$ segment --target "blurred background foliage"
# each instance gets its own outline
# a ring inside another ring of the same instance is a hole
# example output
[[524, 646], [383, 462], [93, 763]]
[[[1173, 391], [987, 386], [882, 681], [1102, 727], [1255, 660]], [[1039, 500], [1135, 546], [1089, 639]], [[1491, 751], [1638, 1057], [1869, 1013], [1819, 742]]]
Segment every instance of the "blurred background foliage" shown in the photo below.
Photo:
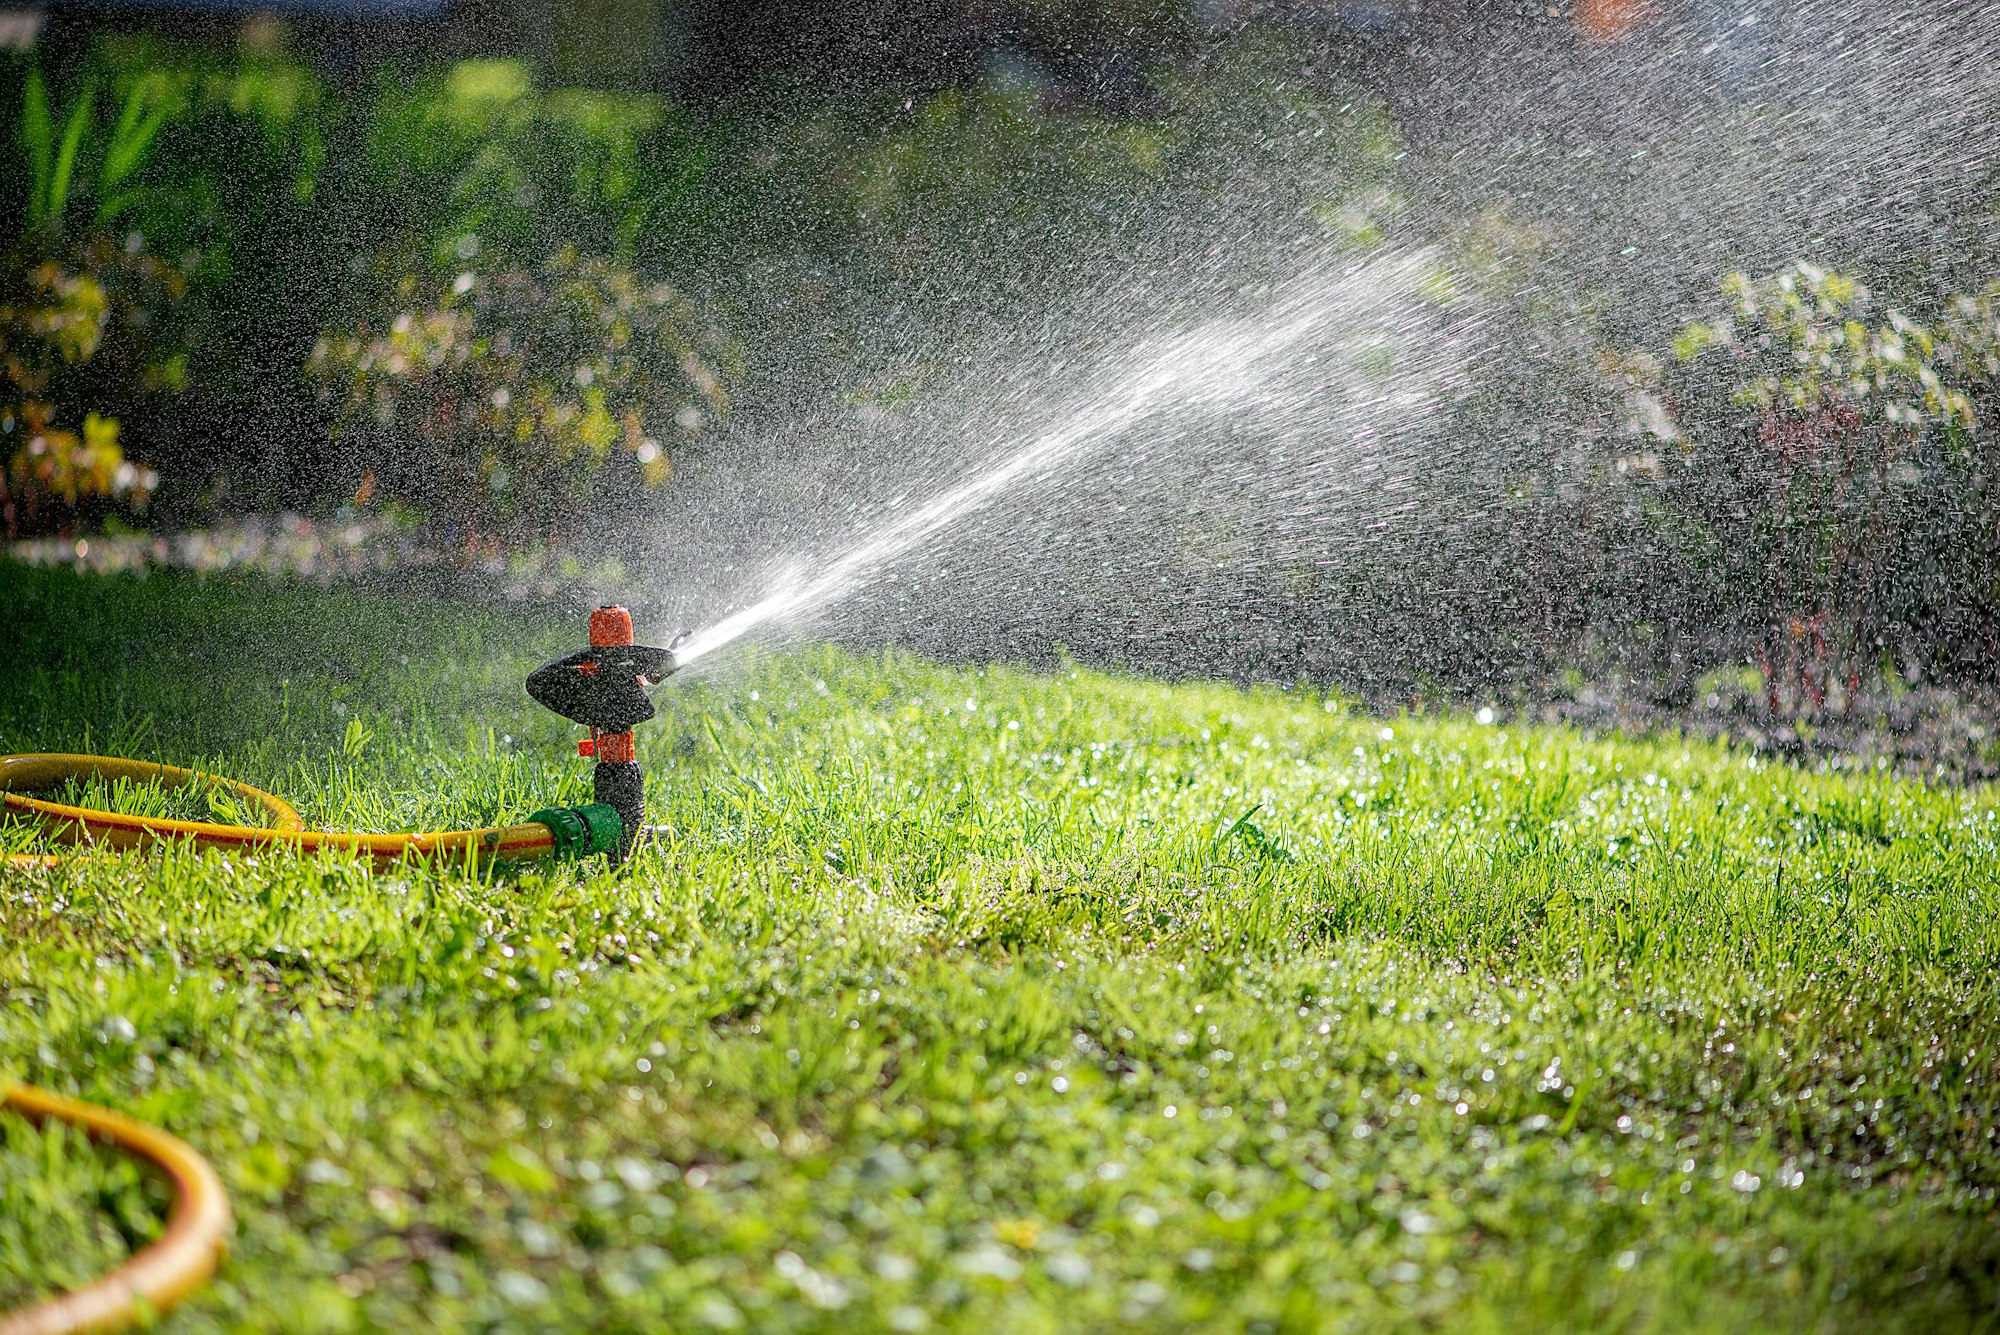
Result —
[[1801, 263], [1765, 277], [1727, 276], [1715, 316], [1679, 330], [1668, 357], [1605, 355], [1605, 368], [1624, 388], [1626, 410], [1613, 475], [1665, 545], [1668, 583], [1688, 624], [1727, 628], [1749, 643], [1773, 714], [1810, 714], [1885, 674], [1900, 677], [1915, 662], [1955, 675], [1990, 659], [1997, 647], [1993, 600], [1996, 434], [1980, 426], [2000, 369], [2000, 308], [1994, 290], [1950, 297], [1932, 324], [1906, 317], [1851, 277]]
[[[469, 485], [464, 477], [528, 477], [559, 464], [586, 490], [613, 457], [674, 448], [725, 410], [733, 377], [768, 401], [907, 374], [940, 332], [915, 314], [985, 288], [1023, 293], [1145, 215], [1144, 193], [1178, 170], [1184, 181], [1261, 143], [1251, 118], [1218, 111], [1263, 105], [1270, 79], [1239, 51], [1205, 65], [1159, 63], [1186, 46], [1186, 20], [1175, 5], [1031, 6], [1022, 33], [1047, 31], [1049, 52], [1121, 51], [1109, 75], [1088, 62], [1065, 81], [1021, 51], [971, 63], [924, 56], [938, 43], [904, 43], [909, 66], [818, 86], [819, 28], [776, 6], [732, 26], [732, 39], [682, 61], [680, 96], [640, 87], [610, 34], [648, 15], [603, 15], [592, 86], [549, 86], [547, 74], [576, 70], [581, 8], [537, 29], [528, 9], [503, 15], [540, 58], [407, 50], [359, 55], [321, 33], [254, 20], [207, 40], [140, 25], [100, 25], [11, 62], [8, 142], [37, 164], [36, 124], [55, 119], [59, 159], [80, 146], [69, 255], [140, 256], [161, 281], [103, 314], [101, 339], [127, 342], [156, 368], [131, 380], [132, 360], [38, 353], [81, 397], [42, 414], [61, 424], [98, 410], [159, 481], [153, 521], [175, 525], [243, 509], [341, 504], [368, 475], [374, 496], [396, 497], [457, 532], [504, 533], [530, 517], [517, 488]], [[606, 322], [553, 311], [525, 345], [574, 358], [536, 371], [542, 426], [523, 432], [521, 410], [492, 411], [491, 394], [527, 371], [494, 364], [492, 337], [459, 328], [485, 307], [447, 288], [471, 271], [481, 294], [511, 291], [537, 302], [553, 268], [567, 266], [623, 315]], [[574, 447], [604, 433], [550, 425], [600, 418], [607, 358], [631, 387], [628, 406], [672, 383], [629, 451]], [[0, 215], [21, 240], [8, 264], [19, 285], [59, 233], [40, 222], [46, 187], [0, 189]], [[11, 534], [66, 530], [94, 519], [26, 470], [16, 479]], [[1336, 154], [1358, 170], [1386, 157], [1390, 137], [1375, 124]], [[482, 422], [466, 417], [471, 386], [441, 389], [442, 363], [487, 378]], [[695, 6], [683, 26], [695, 36], [726, 21]], [[436, 337], [393, 372], [403, 354], [381, 342]], [[665, 457], [629, 475], [661, 482], [672, 470]], [[79, 272], [87, 292], [112, 288], [110, 272]], [[117, 384], [172, 390], [142, 405]], [[0, 448], [19, 457], [29, 442], [10, 426]], [[879, 26], [863, 20], [844, 35], [865, 45]], [[94, 502], [137, 501], [140, 493], [97, 491]], [[556, 410], [557, 381], [576, 403]]]
[[672, 474], [672, 451], [727, 407], [722, 349], [686, 299], [665, 284], [645, 285], [625, 264], [564, 248], [538, 266], [495, 261], [472, 249], [477, 233], [466, 232], [447, 274], [433, 277], [430, 264], [410, 265], [382, 290], [359, 299], [360, 313], [318, 340], [306, 369], [335, 407], [334, 443], [347, 449], [342, 487], [364, 503], [379, 491], [419, 505], [468, 543], [532, 540], [563, 547], [592, 509], [628, 507], [638, 492], [663, 485]]
[[[1197, 6], [1160, 0], [1029, 0], [1016, 6], [631, 0], [474, 0], [419, 22], [129, 17], [59, 9], [34, 51], [1, 54], [0, 472], [7, 534], [83, 533], [108, 523], [185, 527], [248, 511], [385, 509], [469, 549], [590, 547], [585, 498], [632, 508], [672, 505], [674, 475], [737, 413], [779, 424], [833, 401], [884, 412], [987, 347], [1068, 336], [1035, 323], [1050, 304], [1170, 305], [1177, 275], [1221, 269], [1213, 254], [1293, 225], [1347, 257], [1402, 243], [1434, 251], [1437, 299], [1481, 320], [1493, 346], [1449, 406], [1448, 441], [1409, 486], [1433, 521], [1381, 534], [1330, 572], [1284, 571], [1238, 595], [1289, 620], [1267, 670], [1330, 675], [1365, 689], [1484, 689], [1576, 666], [1634, 674], [1671, 705], [1714, 663], [1754, 664], [1772, 715], [1824, 713], [1888, 678], [1993, 679], [2000, 663], [2000, 497], [1995, 496], [1995, 261], [1986, 229], [1947, 227], [1879, 262], [1856, 227], [1856, 269], [1785, 265], [1774, 250], [1739, 277], [1691, 264], [1620, 287], [1616, 230], [1562, 190], [1566, 161], [1468, 152], [1451, 87], [1500, 21], [1474, 5]], [[1581, 5], [1548, 30], [1587, 57], [1635, 19], [1620, 6]], [[1763, 147], [1729, 115], [1700, 107], [1719, 157], [1754, 172]], [[1950, 217], [1991, 220], [1991, 191], [1968, 182]], [[1433, 38], [1456, 55], [1423, 82], [1409, 53]], [[1716, 88], [1734, 96], [1741, 71], [1721, 62]]]

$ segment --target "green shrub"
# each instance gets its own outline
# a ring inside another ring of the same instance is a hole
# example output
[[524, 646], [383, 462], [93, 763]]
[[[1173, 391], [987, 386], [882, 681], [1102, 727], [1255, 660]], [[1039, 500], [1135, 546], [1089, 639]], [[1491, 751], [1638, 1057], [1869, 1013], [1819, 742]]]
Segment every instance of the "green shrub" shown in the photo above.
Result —
[[92, 204], [87, 221], [98, 228], [108, 226], [140, 198], [132, 179], [145, 160], [169, 110], [139, 88], [129, 89], [110, 127], [97, 126], [97, 92], [88, 84], [62, 111], [55, 109], [43, 72], [31, 66], [24, 80], [20, 126], [27, 171], [26, 231], [59, 235], [71, 226], [84, 201]]
[[1994, 540], [2000, 447], [1974, 406], [2000, 371], [2000, 288], [1950, 300], [1940, 319], [1923, 323], [1889, 307], [1850, 277], [1800, 263], [1761, 280], [1733, 274], [1724, 284], [1727, 309], [1681, 329], [1670, 356], [1608, 355], [1603, 365], [1625, 394], [1624, 434], [1613, 473], [1706, 599], [1707, 616], [1737, 626], [1765, 679], [1768, 709], [1779, 714], [1812, 713], [1838, 694], [1849, 698], [1886, 663], [1932, 670], [1991, 641], [2000, 559]]
[[721, 370], [724, 349], [683, 296], [664, 284], [646, 284], [625, 265], [564, 250], [537, 267], [469, 258], [456, 273], [436, 274], [423, 265], [404, 267], [356, 319], [321, 336], [307, 371], [336, 407], [349, 481], [372, 492], [378, 486], [471, 533], [561, 539], [574, 528], [585, 497], [661, 486], [671, 474], [671, 444], [694, 435], [728, 405]]
[[385, 203], [381, 222], [427, 244], [441, 263], [451, 263], [461, 236], [478, 236], [483, 251], [529, 262], [567, 245], [592, 253], [629, 258], [644, 229], [659, 222], [702, 159], [702, 148], [668, 101], [643, 94], [537, 89], [523, 64], [508, 60], [467, 60], [438, 75], [407, 83], [385, 82], [368, 111], [359, 149], [369, 166], [369, 188]]
[[[500, 287], [544, 282], [545, 258], [571, 245], [585, 253], [629, 258], [634, 238], [669, 204], [690, 157], [679, 150], [681, 122], [661, 98], [536, 88], [518, 62], [469, 60], [417, 78], [391, 67], [361, 87], [343, 91], [283, 51], [230, 52], [148, 36], [103, 39], [88, 62], [107, 87], [139, 91], [172, 113], [155, 149], [173, 188], [148, 191], [126, 221], [180, 260], [190, 286], [183, 317], [193, 333], [189, 374], [199, 389], [151, 432], [181, 520], [196, 520], [209, 505], [310, 507], [351, 493], [371, 460], [390, 495], [421, 498], [444, 519], [490, 528], [528, 522], [514, 488], [522, 470], [498, 462], [475, 487], [481, 450], [461, 428], [399, 417], [428, 395], [453, 396], [435, 370], [391, 372], [359, 351], [345, 373], [329, 360], [344, 343], [392, 337], [397, 314], [470, 310], [448, 286], [467, 269]], [[576, 428], [537, 426], [533, 448], [563, 451], [602, 432], [578, 393]], [[666, 398], [656, 449], [681, 433], [670, 420], [686, 402]], [[508, 378], [482, 351], [458, 367], [468, 374]], [[334, 383], [350, 371], [361, 373], [366, 389]], [[428, 465], [413, 457], [420, 447], [445, 451]], [[350, 389], [369, 398], [366, 412], [352, 411]], [[710, 414], [706, 390], [683, 388]], [[314, 375], [288, 374], [311, 360]], [[627, 272], [635, 293], [649, 285]]]
[[10, 536], [71, 525], [83, 512], [116, 503], [143, 507], [158, 479], [154, 469], [127, 458], [113, 405], [146, 390], [177, 390], [185, 383], [185, 360], [175, 339], [163, 333], [164, 318], [186, 293], [185, 274], [153, 253], [139, 231], [116, 236], [110, 231], [141, 199], [137, 178], [170, 111], [143, 88], [128, 89], [108, 122], [100, 120], [97, 88], [90, 84], [58, 106], [39, 68], [30, 68], [23, 79], [19, 120], [23, 191], [11, 241], [0, 256], [0, 524]]

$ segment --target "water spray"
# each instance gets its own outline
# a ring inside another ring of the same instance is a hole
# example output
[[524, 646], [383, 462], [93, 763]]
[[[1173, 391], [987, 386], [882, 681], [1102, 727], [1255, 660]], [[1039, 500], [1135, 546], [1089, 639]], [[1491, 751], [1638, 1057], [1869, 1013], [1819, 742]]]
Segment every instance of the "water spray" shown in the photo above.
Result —
[[[1352, 335], [1357, 312], [1376, 308], [1390, 295], [1419, 291], [1436, 264], [1431, 252], [1417, 249], [1350, 264], [1335, 273], [1314, 273], [1280, 287], [1256, 313], [1217, 316], [1185, 330], [1151, 336], [1104, 366], [1051, 413], [1049, 422], [918, 504], [890, 514], [849, 549], [779, 573], [760, 597], [674, 643], [673, 663], [686, 667], [760, 628], [814, 611], [853, 593], [881, 569], [908, 555], [942, 532], [1025, 488], [1070, 474], [1096, 461], [1139, 426], [1172, 411], [1215, 411], [1241, 403], [1288, 372], [1319, 364], [1322, 378], [1350, 357], [1338, 340]], [[1379, 415], [1419, 412], [1423, 398], [1380, 395], [1349, 401], [1357, 423]]]

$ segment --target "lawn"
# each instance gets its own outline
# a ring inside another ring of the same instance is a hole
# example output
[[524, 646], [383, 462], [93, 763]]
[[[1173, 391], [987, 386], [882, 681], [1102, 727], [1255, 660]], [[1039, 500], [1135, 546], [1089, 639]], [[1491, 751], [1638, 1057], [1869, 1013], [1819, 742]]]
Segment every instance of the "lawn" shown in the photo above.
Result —
[[[663, 835], [623, 878], [567, 868], [498, 879], [420, 866], [377, 877], [344, 860], [167, 854], [0, 876], [0, 1071], [169, 1126], [212, 1159], [233, 1196], [238, 1232], [221, 1276], [164, 1330], [1704, 1330], [2000, 1329], [2000, 848], [1992, 794], [1793, 769], [1709, 744], [1358, 713], [1337, 697], [805, 650], [740, 656], [669, 683], [639, 741]], [[204, 765], [289, 796], [313, 824], [385, 830], [493, 821], [589, 796], [572, 729], [526, 700], [521, 677], [580, 638], [576, 618], [443, 608], [273, 584], [94, 576], [0, 566], [0, 752], [77, 749]], [[0, 1114], [0, 1309], [106, 1267], [158, 1226], [158, 1194], [123, 1162]]]

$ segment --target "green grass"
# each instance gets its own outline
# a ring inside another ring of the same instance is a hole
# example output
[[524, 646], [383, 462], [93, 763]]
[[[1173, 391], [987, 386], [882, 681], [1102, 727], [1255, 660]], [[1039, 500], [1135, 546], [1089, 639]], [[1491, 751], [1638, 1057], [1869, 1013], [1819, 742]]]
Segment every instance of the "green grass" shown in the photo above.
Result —
[[[168, 855], [0, 879], [0, 1070], [167, 1125], [212, 1158], [234, 1197], [239, 1235], [219, 1281], [165, 1323], [171, 1331], [244, 1330], [1990, 1330], [1999, 1327], [2000, 806], [1990, 794], [1792, 770], [1709, 745], [1359, 715], [1320, 695], [930, 664], [817, 650], [741, 660], [668, 685], [640, 743], [667, 838], [624, 879], [564, 870], [494, 880], [423, 868], [373, 878], [351, 862]], [[492, 821], [588, 794], [569, 728], [525, 700], [522, 675], [578, 638], [571, 625], [252, 584], [113, 580], [0, 568], [0, 750], [93, 749], [212, 768], [288, 795], [314, 824], [387, 829]], [[141, 1239], [157, 1198], [91, 1149], [16, 1126], [0, 1128], [0, 1303], [67, 1283]]]

